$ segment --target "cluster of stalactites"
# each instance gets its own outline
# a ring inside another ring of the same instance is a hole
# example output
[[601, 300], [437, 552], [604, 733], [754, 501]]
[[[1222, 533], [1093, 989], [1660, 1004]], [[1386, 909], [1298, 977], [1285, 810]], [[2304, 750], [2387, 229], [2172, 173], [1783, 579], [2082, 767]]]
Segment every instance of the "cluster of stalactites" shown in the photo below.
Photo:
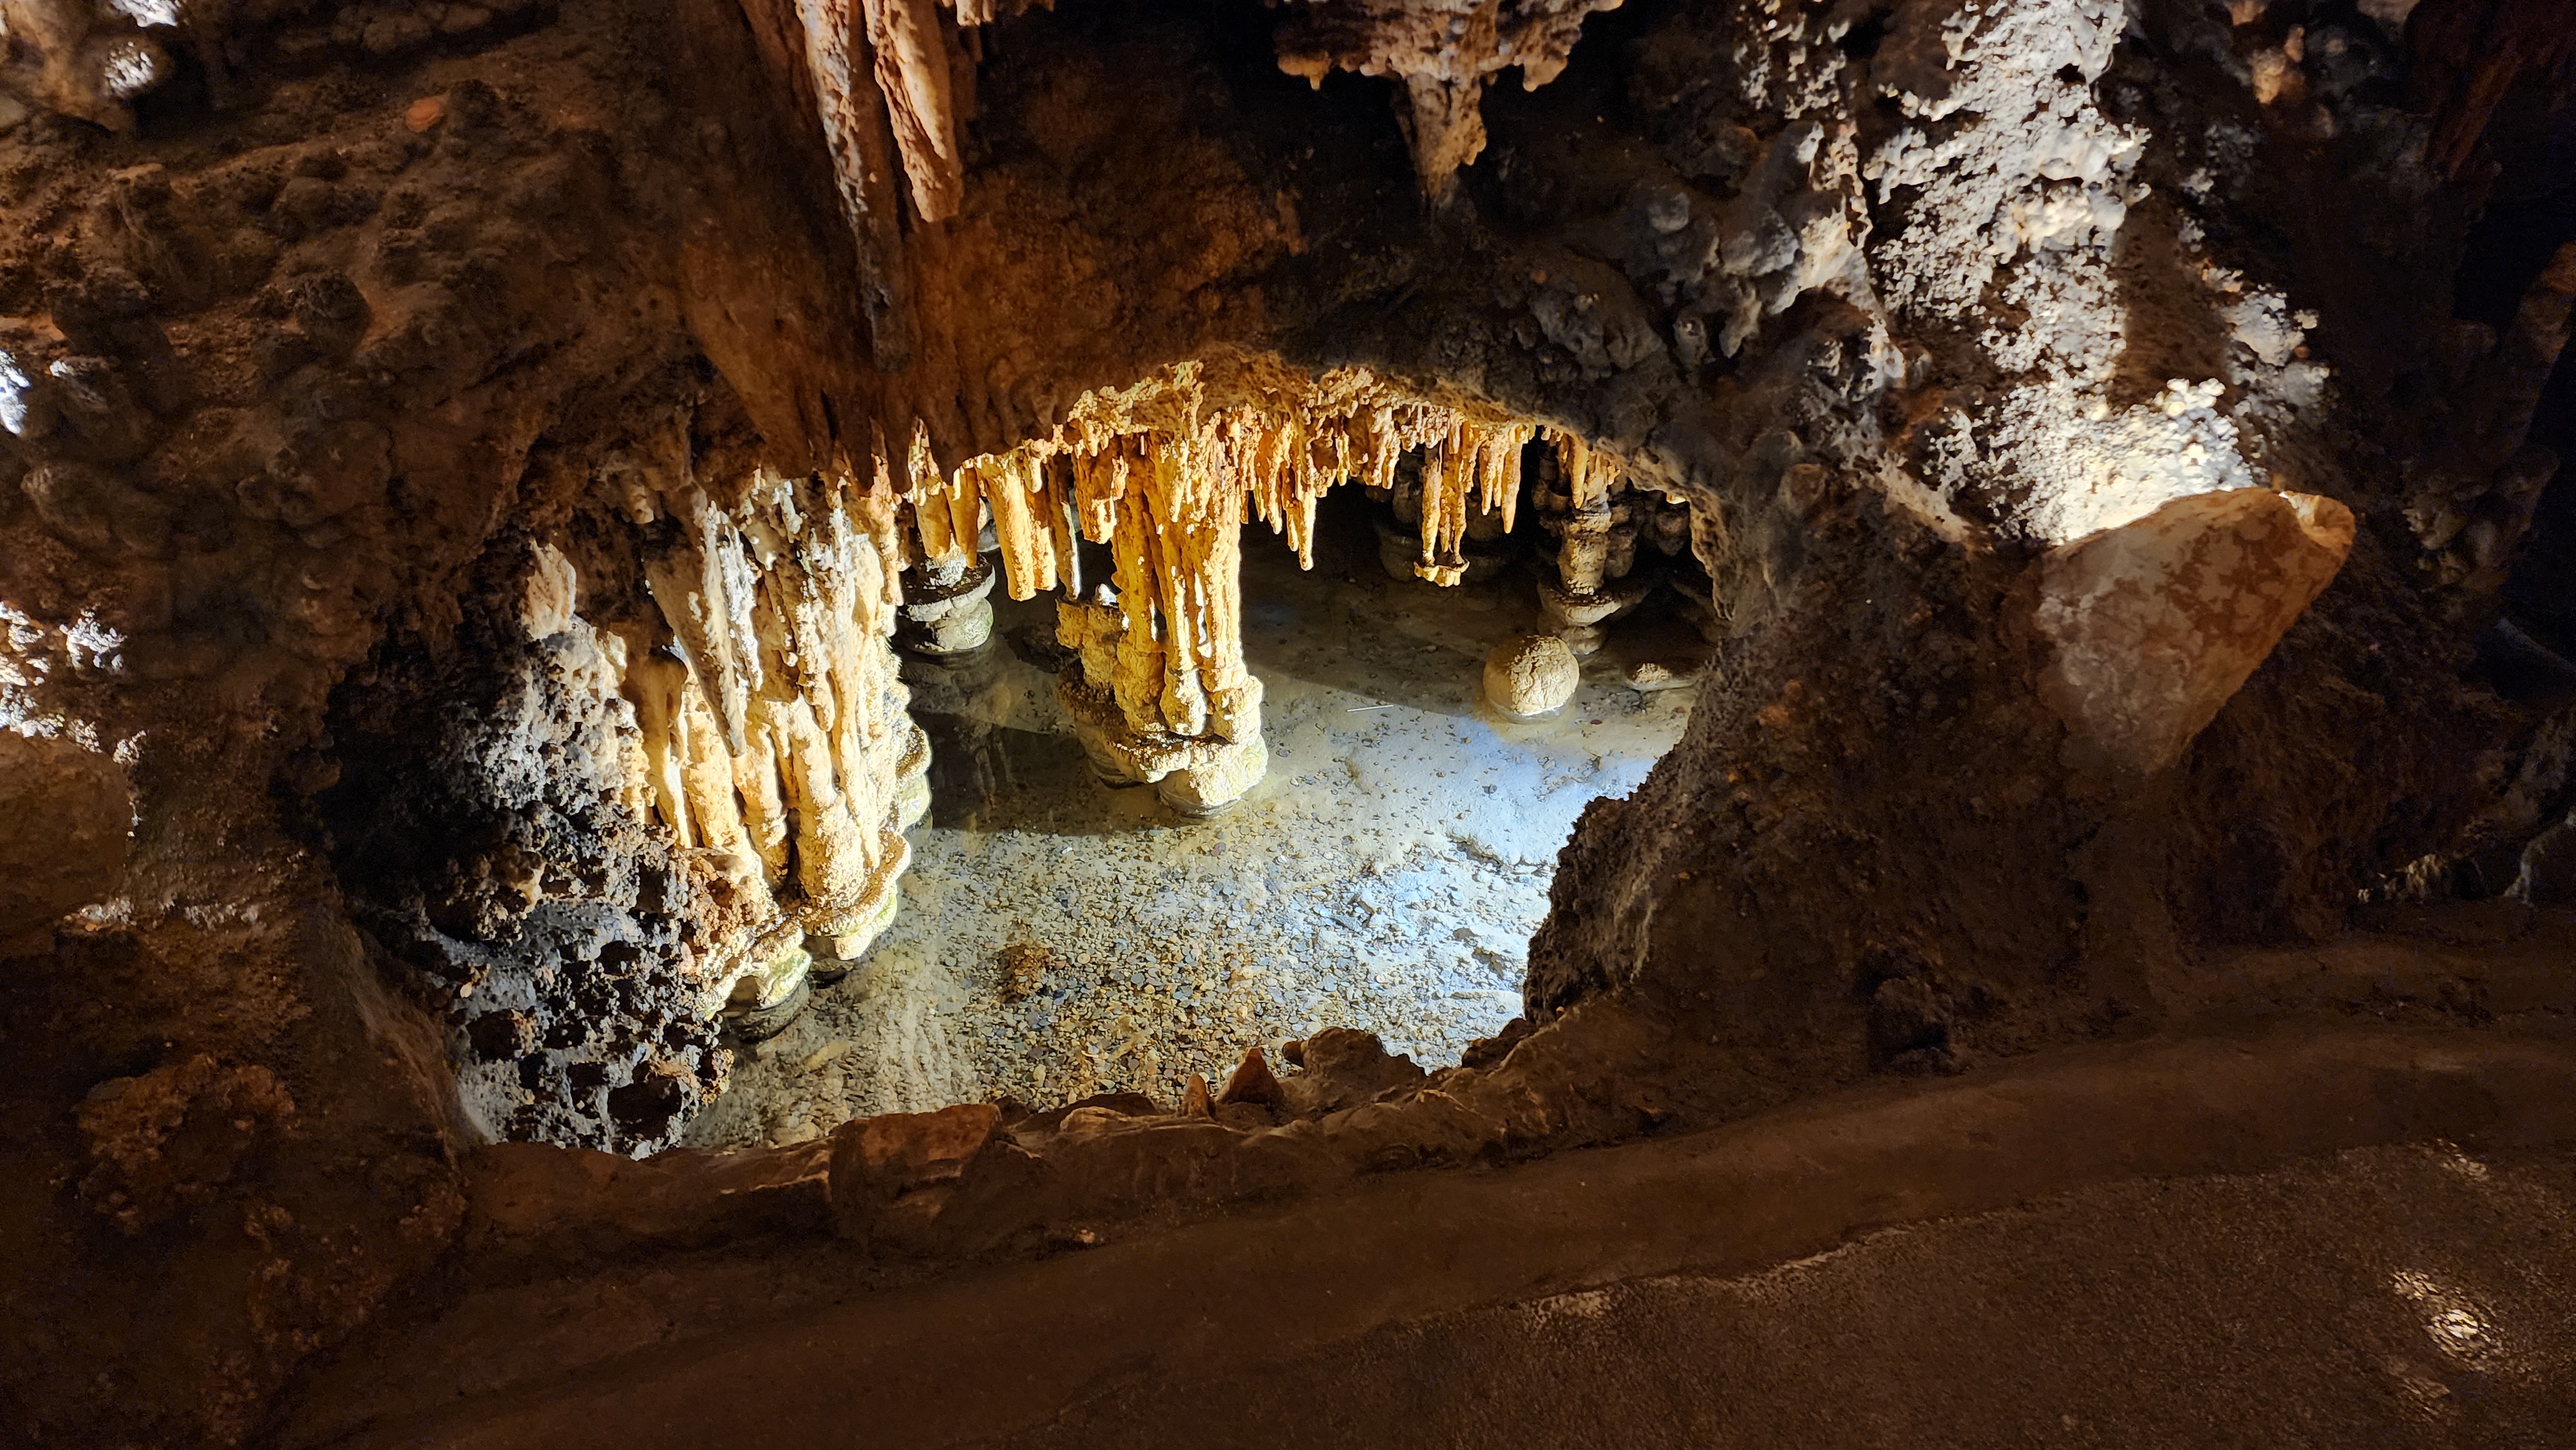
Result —
[[1525, 89], [1535, 90], [1562, 72], [1590, 12], [1619, 8], [1620, 0], [1301, 0], [1281, 25], [1275, 38], [1280, 68], [1320, 88], [1324, 76], [1336, 69], [1395, 79], [1406, 87], [1408, 136], [1425, 194], [1440, 197], [1451, 188], [1456, 170], [1475, 161], [1487, 142], [1479, 105], [1484, 87], [1507, 68], [1519, 68]]
[[[1271, 525], [1311, 568], [1316, 508], [1325, 490], [1348, 481], [1420, 506], [1399, 512], [1419, 525], [1414, 574], [1445, 587], [1466, 577], [1471, 524], [1508, 533], [1516, 520], [1526, 449], [1543, 436], [1553, 448], [1580, 512], [1610, 522], [1610, 498], [1624, 472], [1616, 457], [1575, 435], [1404, 397], [1357, 369], [1274, 390], [1261, 402], [1209, 408], [1197, 371], [1189, 368], [1123, 392], [1086, 395], [1052, 436], [943, 471], [921, 431], [901, 461], [879, 459], [880, 476], [904, 501], [907, 555], [935, 591], [970, 577], [987, 525], [1004, 587], [1014, 600], [1062, 589], [1058, 638], [1081, 662], [1061, 692], [1105, 773], [1153, 781], [1175, 774], [1194, 779], [1184, 795], [1222, 796], [1258, 774], [1261, 686], [1245, 666], [1241, 636], [1240, 533], [1248, 516]], [[1108, 546], [1111, 578], [1085, 579], [1080, 544]], [[1399, 481], [1399, 463], [1418, 452], [1422, 467]]]
[[924, 221], [944, 221], [956, 213], [965, 195], [959, 125], [973, 113], [975, 33], [984, 24], [1052, 0], [742, 0], [758, 31], [779, 29], [781, 5], [792, 5], [794, 33], [801, 42], [807, 80], [841, 181], [844, 207], [862, 232], [868, 231], [867, 211], [884, 203], [878, 188], [887, 139], [900, 162], [916, 209]]
[[1080, 654], [1085, 683], [1110, 693], [1131, 736], [1247, 740], [1259, 731], [1260, 688], [1244, 662], [1241, 631], [1240, 547], [1243, 495], [1190, 444], [1139, 434], [1097, 452], [1073, 455], [1074, 492], [1085, 536], [1110, 547], [1114, 573], [1109, 590], [1095, 590], [1059, 632]]
[[1181, 514], [1156, 512], [1153, 521], [1170, 527], [1201, 519], [1233, 526], [1248, 512], [1282, 535], [1311, 568], [1315, 508], [1326, 489], [1351, 481], [1382, 493], [1393, 488], [1399, 460], [1415, 449], [1424, 452], [1419, 576], [1449, 586], [1464, 577], [1463, 545], [1471, 512], [1499, 514], [1505, 532], [1514, 524], [1525, 447], [1544, 432], [1566, 462], [1580, 501], [1600, 503], [1621, 474], [1616, 459], [1573, 436], [1527, 423], [1481, 421], [1438, 405], [1392, 401], [1327, 413], [1306, 406], [1229, 408], [1208, 415], [1193, 428], [1116, 431], [1069, 426], [1051, 439], [975, 459], [943, 476], [919, 436], [905, 463], [914, 557], [938, 568], [970, 563], [982, 528], [990, 522], [1006, 589], [1015, 600], [1053, 589], [1082, 592], [1076, 537], [1114, 545], [1121, 505], [1156, 468], [1169, 467], [1175, 480], [1164, 495]]
[[639, 624], [628, 639], [621, 691], [636, 709], [640, 747], [631, 765], [636, 808], [670, 832], [685, 859], [705, 868], [739, 933], [745, 963], [799, 930], [839, 935], [881, 915], [906, 860], [907, 795], [927, 766], [927, 741], [910, 720], [889, 639], [901, 589], [893, 492], [845, 480], [789, 480], [764, 473], [745, 507], [729, 512], [694, 485], [664, 499], [683, 537], [646, 564], [649, 587], [668, 637]]

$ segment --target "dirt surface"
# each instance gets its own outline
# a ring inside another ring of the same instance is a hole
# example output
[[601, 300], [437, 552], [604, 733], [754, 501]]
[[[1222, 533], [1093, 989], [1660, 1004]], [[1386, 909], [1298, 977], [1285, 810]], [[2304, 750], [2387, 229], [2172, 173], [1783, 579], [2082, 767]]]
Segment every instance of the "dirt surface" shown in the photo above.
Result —
[[2115, 1185], [1989, 1215], [1877, 1232], [1826, 1254], [1739, 1279], [1682, 1272], [1400, 1323], [1256, 1372], [1128, 1376], [1022, 1432], [956, 1444], [1154, 1447], [1185, 1442], [1445, 1446], [1529, 1435], [1557, 1445], [1862, 1446], [2370, 1443], [2536, 1447], [2558, 1444], [2573, 1412], [2564, 1377], [2576, 1347], [2561, 1307], [2575, 1285], [2576, 1159], [2564, 1152], [2483, 1156], [2418, 1147], [2355, 1151], [2260, 1175]]

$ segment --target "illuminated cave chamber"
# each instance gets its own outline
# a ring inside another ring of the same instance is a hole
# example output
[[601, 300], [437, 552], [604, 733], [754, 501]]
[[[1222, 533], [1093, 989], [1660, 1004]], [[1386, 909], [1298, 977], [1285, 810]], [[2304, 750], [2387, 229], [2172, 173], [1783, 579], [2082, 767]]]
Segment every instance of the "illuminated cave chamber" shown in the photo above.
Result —
[[[400, 645], [343, 695], [344, 740], [360, 763], [329, 797], [347, 868], [373, 901], [380, 936], [457, 995], [450, 1019], [466, 1109], [490, 1135], [643, 1150], [673, 1142], [725, 1085], [732, 1052], [771, 1037], [861, 962], [899, 916], [913, 830], [931, 807], [932, 756], [897, 649], [953, 694], [987, 656], [1056, 671], [1035, 732], [1074, 741], [1098, 783], [1149, 786], [1165, 812], [1113, 820], [1110, 793], [1085, 783], [1093, 821], [1044, 828], [1185, 893], [1208, 886], [1155, 864], [1150, 836], [1233, 807], [1270, 768], [1263, 683], [1245, 654], [1244, 525], [1264, 523], [1310, 568], [1327, 491], [1351, 482], [1368, 496], [1364, 568], [1399, 634], [1407, 593], [1497, 573], [1525, 547], [1526, 573], [1480, 589], [1479, 617], [1448, 637], [1437, 704], [1324, 703], [1299, 770], [1363, 773], [1336, 753], [1393, 731], [1432, 755], [1388, 750], [1380, 779], [1268, 803], [1209, 881], [1219, 889], [1263, 858], [1356, 842], [1352, 817], [1401, 809], [1441, 823], [1536, 811], [1555, 836], [1521, 841], [1475, 898], [1491, 918], [1439, 919], [1439, 902], [1356, 908], [1341, 900], [1430, 840], [1460, 874], [1497, 855], [1466, 826], [1363, 851], [1259, 897], [1155, 931], [1137, 918], [1111, 948], [1065, 957], [1087, 910], [1037, 876], [1003, 947], [1055, 954], [1057, 995], [1163, 939], [1211, 947], [1233, 935], [1295, 959], [1226, 968], [1236, 985], [1278, 974], [1229, 1010], [1178, 1014], [1163, 997], [1192, 977], [1132, 981], [1045, 1024], [1089, 1023], [1108, 1045], [980, 1055], [938, 1033], [885, 1044], [876, 1065], [828, 1026], [760, 1051], [761, 1092], [799, 1093], [782, 1055], [839, 1064], [845, 1107], [926, 1109], [952, 1097], [1146, 1089], [1168, 1096], [1190, 1071], [1221, 1076], [1247, 1046], [1329, 1026], [1372, 1027], [1371, 1006], [1421, 967], [1403, 953], [1477, 954], [1487, 968], [1397, 1042], [1451, 1054], [1515, 1016], [1522, 944], [1544, 906], [1545, 866], [1593, 781], [1625, 788], [1678, 733], [1700, 640], [1664, 602], [1660, 659], [1596, 658], [1595, 687], [1623, 717], [1657, 704], [1651, 724], [1622, 720], [1585, 748], [1575, 669], [1497, 701], [1487, 655], [1597, 656], [1608, 620], [1636, 611], [1657, 587], [1707, 626], [1710, 585], [1692, 558], [1689, 508], [1628, 485], [1615, 455], [1468, 401], [1425, 402], [1357, 368], [1311, 377], [1230, 357], [1084, 396], [1049, 436], [942, 468], [927, 439], [844, 472], [784, 478], [708, 418], [604, 469], [571, 529], [497, 553], [463, 627], [501, 667], [456, 703], [454, 673], [405, 672]], [[947, 1009], [986, 1039], [1033, 1024], [995, 1021], [1010, 970], [971, 914], [906, 949], [931, 979], [907, 995], [898, 970], [873, 974], [872, 1001], [893, 1018]], [[1372, 952], [1345, 910], [1430, 913]], [[838, 1119], [822, 1105], [742, 1137], [810, 1134]], [[943, 902], [994, 866], [963, 856], [942, 862]], [[1272, 915], [1315, 909], [1323, 938], [1276, 937]], [[1533, 762], [1516, 777], [1465, 770], [1477, 750]], [[1547, 748], [1582, 763], [1533, 785]], [[994, 637], [994, 595], [1025, 624]]]

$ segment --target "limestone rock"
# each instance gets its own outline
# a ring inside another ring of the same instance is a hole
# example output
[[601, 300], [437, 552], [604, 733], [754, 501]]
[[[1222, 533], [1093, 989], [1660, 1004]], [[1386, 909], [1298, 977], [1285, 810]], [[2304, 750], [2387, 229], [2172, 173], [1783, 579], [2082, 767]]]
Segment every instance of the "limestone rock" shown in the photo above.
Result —
[[1485, 696], [1497, 709], [1514, 716], [1534, 716], [1558, 709], [1571, 699], [1580, 681], [1580, 666], [1568, 644], [1556, 635], [1525, 635], [1499, 646], [1487, 659], [1483, 675]]
[[575, 615], [577, 582], [572, 564], [553, 546], [538, 546], [524, 586], [521, 622], [530, 641], [540, 641], [569, 630]]
[[268, 1067], [224, 1063], [200, 1053], [136, 1077], [113, 1078], [93, 1089], [80, 1107], [79, 1121], [91, 1166], [79, 1185], [82, 1198], [131, 1237], [205, 1200], [231, 1177], [240, 1158], [296, 1112], [294, 1100]]
[[2576, 816], [2556, 824], [2529, 842], [2522, 852], [2519, 877], [2512, 889], [2513, 896], [2536, 905], [2562, 905], [2576, 901]]
[[1005, 946], [999, 954], [1000, 992], [1004, 1000], [1022, 1000], [1041, 989], [1050, 970], [1063, 971], [1071, 966], [1062, 953], [1049, 946], [1031, 941], [1018, 941]]
[[1688, 687], [1696, 682], [1696, 672], [1687, 669], [1677, 670], [1663, 663], [1649, 660], [1632, 665], [1622, 675], [1631, 688], [1643, 694]]
[[1000, 1124], [1000, 1110], [989, 1104], [958, 1104], [931, 1113], [882, 1115], [848, 1122], [831, 1134], [830, 1198], [839, 1230], [844, 1236], [864, 1239], [887, 1227], [890, 1214], [911, 1219], [933, 1217], [967, 1162], [983, 1148]]
[[1375, 1033], [1343, 1028], [1328, 1028], [1304, 1039], [1296, 1059], [1301, 1069], [1280, 1084], [1286, 1105], [1299, 1116], [1316, 1117], [1367, 1103], [1387, 1091], [1421, 1082], [1426, 1073], [1407, 1056], [1388, 1054]]
[[167, 53], [114, 8], [88, 0], [0, 0], [0, 63], [0, 87], [16, 90], [51, 110], [123, 133], [134, 129], [132, 101], [161, 83], [174, 71]]
[[2043, 559], [2038, 624], [2056, 648], [2041, 685], [2043, 697], [2073, 731], [2070, 749], [2078, 766], [2150, 773], [2171, 762], [2225, 704], [2338, 571], [2353, 540], [2353, 515], [2340, 503], [2317, 496], [2238, 488], [2174, 499], [2141, 518], [2052, 551]]
[[1231, 1076], [1218, 1100], [1220, 1105], [1248, 1104], [1268, 1107], [1284, 1105], [1286, 1100], [1279, 1081], [1268, 1065], [1265, 1051], [1258, 1043], [1248, 1049], [1242, 1061]]

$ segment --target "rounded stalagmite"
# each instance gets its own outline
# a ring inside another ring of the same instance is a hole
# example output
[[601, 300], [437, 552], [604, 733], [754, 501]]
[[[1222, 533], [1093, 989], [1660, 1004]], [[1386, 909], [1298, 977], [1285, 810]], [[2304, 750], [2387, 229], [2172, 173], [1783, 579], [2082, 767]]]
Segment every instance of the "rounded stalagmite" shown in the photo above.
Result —
[[1500, 711], [1515, 716], [1535, 716], [1557, 709], [1571, 699], [1580, 680], [1580, 665], [1564, 640], [1554, 635], [1523, 635], [1499, 645], [1486, 662], [1483, 676], [1485, 697]]

